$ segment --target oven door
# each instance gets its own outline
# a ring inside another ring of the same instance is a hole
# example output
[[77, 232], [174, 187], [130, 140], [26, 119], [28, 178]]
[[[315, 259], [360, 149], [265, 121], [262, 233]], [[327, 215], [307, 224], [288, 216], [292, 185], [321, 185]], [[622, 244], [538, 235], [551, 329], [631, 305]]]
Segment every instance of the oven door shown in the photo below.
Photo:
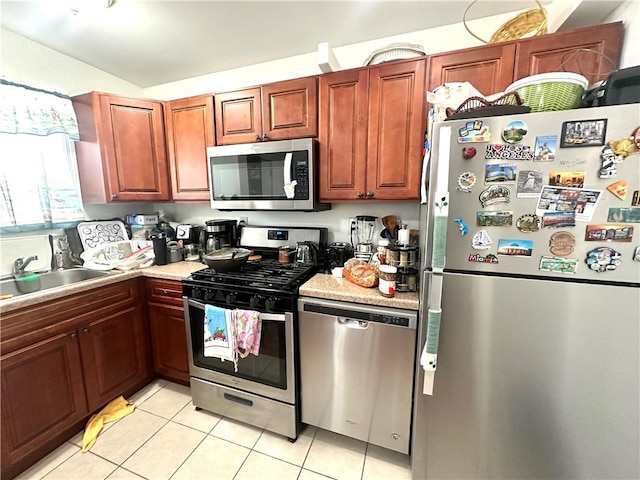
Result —
[[189, 360], [190, 376], [202, 379], [291, 404], [295, 403], [294, 345], [293, 322], [293, 313], [272, 314], [260, 312], [261, 324], [261, 339], [258, 357], [251, 354], [244, 358], [238, 358], [238, 372], [235, 371], [233, 362], [204, 356], [204, 332], [205, 304], [183, 296]]

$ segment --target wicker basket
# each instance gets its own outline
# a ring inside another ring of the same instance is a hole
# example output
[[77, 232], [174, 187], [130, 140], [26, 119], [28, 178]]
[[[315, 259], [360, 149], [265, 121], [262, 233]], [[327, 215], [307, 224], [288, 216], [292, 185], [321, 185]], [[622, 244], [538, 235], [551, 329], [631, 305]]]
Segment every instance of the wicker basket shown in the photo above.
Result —
[[547, 15], [546, 11], [541, 5], [538, 0], [534, 0], [538, 6], [537, 8], [526, 10], [504, 24], [493, 34], [489, 41], [484, 40], [472, 32], [466, 24], [466, 16], [468, 11], [478, 0], [473, 0], [471, 4], [468, 6], [463, 15], [463, 24], [465, 28], [472, 36], [486, 44], [491, 44], [518, 39], [524, 37], [525, 35], [536, 36], [547, 33]]
[[563, 72], [552, 72], [526, 77], [511, 84], [505, 91], [510, 92], [516, 91], [527, 106], [531, 107], [532, 112], [567, 110], [577, 108], [583, 93], [588, 84], [587, 79], [579, 74]]

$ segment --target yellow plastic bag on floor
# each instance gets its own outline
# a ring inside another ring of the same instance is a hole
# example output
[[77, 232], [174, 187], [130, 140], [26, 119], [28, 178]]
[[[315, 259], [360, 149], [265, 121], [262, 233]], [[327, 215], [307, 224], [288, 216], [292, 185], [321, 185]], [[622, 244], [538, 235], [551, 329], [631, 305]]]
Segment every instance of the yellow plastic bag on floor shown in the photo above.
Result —
[[92, 416], [88, 422], [85, 429], [82, 441], [82, 452], [88, 451], [94, 444], [104, 425], [105, 424], [119, 419], [133, 412], [136, 407], [128, 402], [121, 396], [108, 403], [99, 413]]

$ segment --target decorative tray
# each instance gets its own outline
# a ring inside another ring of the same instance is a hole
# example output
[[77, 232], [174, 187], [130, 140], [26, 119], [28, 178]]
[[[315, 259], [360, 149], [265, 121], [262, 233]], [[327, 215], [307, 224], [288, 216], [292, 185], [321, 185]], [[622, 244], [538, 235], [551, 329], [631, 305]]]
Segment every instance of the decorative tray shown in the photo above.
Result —
[[524, 105], [518, 93], [516, 92], [509, 92], [496, 99], [491, 101], [481, 97], [471, 97], [464, 101], [457, 109], [447, 108], [446, 110], [447, 120], [465, 119], [492, 116], [496, 116], [527, 113], [531, 113], [531, 108]]
[[105, 243], [112, 243], [130, 240], [123, 222], [119, 221], [96, 221], [94, 222], [82, 222], [77, 225], [77, 229], [82, 245], [85, 250], [99, 246]]

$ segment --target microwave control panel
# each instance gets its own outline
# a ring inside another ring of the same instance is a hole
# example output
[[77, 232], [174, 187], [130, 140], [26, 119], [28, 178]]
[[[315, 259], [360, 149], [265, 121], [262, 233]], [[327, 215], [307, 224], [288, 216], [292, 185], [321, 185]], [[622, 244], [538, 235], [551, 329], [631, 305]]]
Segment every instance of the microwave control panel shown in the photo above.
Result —
[[307, 159], [300, 159], [295, 161], [295, 173], [294, 177], [297, 181], [295, 188], [295, 199], [309, 199], [309, 172], [308, 163]]

